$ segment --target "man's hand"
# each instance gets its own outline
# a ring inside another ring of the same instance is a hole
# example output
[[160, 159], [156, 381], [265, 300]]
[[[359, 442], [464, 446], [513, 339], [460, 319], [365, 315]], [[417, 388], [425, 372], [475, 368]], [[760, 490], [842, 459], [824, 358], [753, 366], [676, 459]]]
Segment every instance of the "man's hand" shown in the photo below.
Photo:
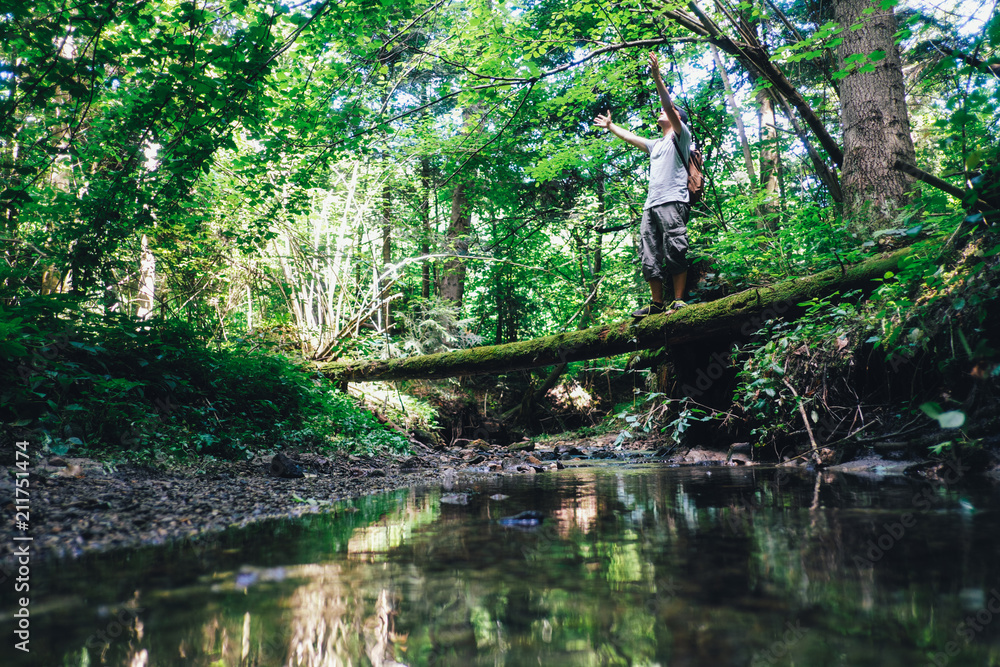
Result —
[[652, 77], [661, 103], [661, 107], [675, 133], [680, 134], [682, 125], [673, 103], [663, 81], [659, 68], [658, 57], [654, 52], [650, 52], [648, 58]]
[[594, 119], [594, 125], [606, 129], [610, 129], [612, 122], [610, 112], [605, 113], [604, 115], [600, 114]]
[[661, 75], [659, 67], [658, 58], [654, 52], [650, 52], [648, 56], [650, 72], [654, 80], [661, 79]]
[[617, 137], [638, 148], [648, 153], [648, 148], [646, 145], [645, 140], [628, 130], [614, 124], [611, 119], [610, 112], [603, 114], [598, 114], [594, 121], [594, 125], [606, 129]]

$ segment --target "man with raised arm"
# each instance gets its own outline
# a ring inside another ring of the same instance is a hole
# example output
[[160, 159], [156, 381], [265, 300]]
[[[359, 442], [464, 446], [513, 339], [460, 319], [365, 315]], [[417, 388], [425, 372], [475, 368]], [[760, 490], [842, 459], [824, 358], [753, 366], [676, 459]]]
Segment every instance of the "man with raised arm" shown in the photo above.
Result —
[[691, 134], [686, 113], [674, 106], [662, 79], [656, 54], [649, 53], [649, 64], [662, 107], [657, 122], [663, 136], [654, 140], [643, 138], [613, 123], [609, 112], [594, 119], [594, 124], [609, 131], [619, 138], [647, 153], [650, 157], [650, 170], [648, 191], [640, 227], [640, 256], [643, 276], [650, 286], [651, 304], [632, 313], [637, 318], [665, 312], [664, 295], [664, 282], [672, 289], [673, 299], [669, 309], [675, 310], [686, 305], [683, 300], [687, 269], [688, 240], [686, 227], [690, 213], [687, 164], [690, 158]]

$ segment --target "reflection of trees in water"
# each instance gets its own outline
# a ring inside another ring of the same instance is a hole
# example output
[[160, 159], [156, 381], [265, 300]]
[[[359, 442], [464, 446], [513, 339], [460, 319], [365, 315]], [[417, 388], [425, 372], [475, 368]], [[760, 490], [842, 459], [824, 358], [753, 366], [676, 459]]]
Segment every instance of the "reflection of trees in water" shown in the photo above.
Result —
[[[384, 562], [389, 551], [410, 539], [416, 530], [433, 522], [439, 515], [437, 499], [412, 492], [371, 499], [355, 514], [348, 512], [342, 521], [334, 517], [318, 520], [312, 537], [302, 545], [314, 550], [317, 543], [345, 554], [345, 558], [336, 562], [263, 569], [246, 567], [219, 586], [236, 591], [221, 602], [224, 611], [215, 611], [207, 620], [193, 627], [201, 627], [202, 641], [182, 643], [181, 652], [191, 658], [206, 656], [222, 660], [222, 664], [249, 667], [280, 665], [290, 667], [335, 667], [358, 664], [363, 655], [374, 667], [391, 667], [406, 650], [406, 634], [397, 634], [395, 627], [400, 594], [395, 583], [397, 567]], [[244, 576], [253, 583], [240, 588], [239, 576]]]
[[[782, 664], [827, 664], [832, 649], [852, 659], [869, 655], [873, 639], [910, 661], [924, 646], [940, 647], [955, 639], [955, 626], [989, 589], [990, 558], [1000, 539], [971, 528], [988, 515], [957, 515], [938, 506], [924, 513], [883, 555], [859, 568], [870, 543], [889, 543], [884, 531], [912, 503], [910, 486], [891, 494], [884, 485], [845, 483], [841, 477], [791, 476], [777, 484], [766, 473], [717, 470], [679, 474], [578, 473], [572, 482], [535, 487], [497, 502], [489, 485], [470, 491], [467, 506], [441, 505], [439, 491], [411, 492], [376, 501], [343, 520], [311, 523], [309, 540], [297, 534], [300, 559], [318, 564], [213, 575], [211, 594], [205, 585], [170, 592], [195, 611], [182, 621], [158, 608], [147, 626], [137, 624], [115, 649], [128, 659], [104, 663], [143, 667], [148, 656], [172, 654], [220, 665], [322, 667], [352, 664], [392, 665], [573, 664], [751, 664], [759, 657], [787, 653]], [[526, 509], [541, 510], [547, 517], [537, 529], [514, 530], [498, 524], [496, 519]], [[986, 631], [974, 645], [963, 647], [963, 656], [973, 660], [989, 649]], [[934, 502], [958, 504], [946, 488]]]
[[310, 577], [309, 583], [298, 587], [287, 603], [291, 610], [289, 653], [286, 664], [292, 667], [327, 667], [356, 664], [354, 657], [365, 655], [375, 667], [382, 667], [394, 664], [396, 640], [402, 639], [394, 633], [393, 595], [388, 588], [371, 588], [367, 581], [369, 574], [354, 568], [344, 568], [338, 565], [306, 566], [303, 573]]

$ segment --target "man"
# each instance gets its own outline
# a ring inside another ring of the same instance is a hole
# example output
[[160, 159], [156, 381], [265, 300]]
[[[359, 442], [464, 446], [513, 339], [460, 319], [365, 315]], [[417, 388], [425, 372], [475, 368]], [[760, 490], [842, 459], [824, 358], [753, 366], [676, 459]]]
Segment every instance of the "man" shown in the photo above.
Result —
[[649, 64], [662, 107], [657, 123], [662, 133], [662, 138], [652, 140], [643, 138], [613, 123], [609, 113], [595, 117], [594, 124], [609, 131], [616, 136], [650, 155], [649, 187], [640, 228], [640, 255], [643, 276], [650, 286], [651, 304], [634, 312], [633, 317], [639, 318], [665, 312], [664, 295], [664, 281], [672, 288], [673, 298], [669, 310], [673, 311], [686, 305], [682, 299], [687, 275], [687, 256], [688, 245], [686, 225], [690, 215], [687, 163], [690, 158], [691, 134], [686, 113], [674, 106], [660, 74], [657, 55], [649, 53]]

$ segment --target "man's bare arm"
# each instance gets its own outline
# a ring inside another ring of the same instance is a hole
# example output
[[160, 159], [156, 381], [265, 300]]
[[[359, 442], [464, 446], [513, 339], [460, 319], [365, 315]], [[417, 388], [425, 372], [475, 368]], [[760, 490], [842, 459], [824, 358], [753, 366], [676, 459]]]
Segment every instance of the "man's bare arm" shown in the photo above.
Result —
[[661, 103], [661, 107], [666, 114], [673, 130], [676, 134], [680, 135], [682, 128], [682, 123], [674, 107], [673, 103], [662, 79], [656, 54], [651, 52], [649, 55], [649, 63], [652, 77], [654, 81]]
[[599, 114], [594, 120], [594, 124], [598, 126], [606, 129], [619, 138], [647, 153], [649, 152], [646, 142], [643, 138], [626, 129], [619, 126], [613, 123], [609, 113], [603, 115]]

